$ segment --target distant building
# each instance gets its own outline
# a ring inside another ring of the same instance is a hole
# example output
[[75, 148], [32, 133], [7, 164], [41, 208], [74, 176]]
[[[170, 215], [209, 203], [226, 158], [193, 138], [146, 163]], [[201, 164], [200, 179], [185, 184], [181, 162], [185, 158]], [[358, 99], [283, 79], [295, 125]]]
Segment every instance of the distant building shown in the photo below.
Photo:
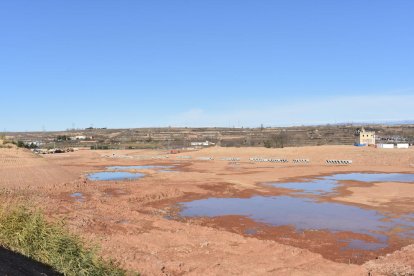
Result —
[[376, 146], [377, 148], [386, 149], [394, 149], [395, 145], [393, 144], [377, 144]]
[[356, 134], [355, 145], [362, 146], [371, 145], [375, 145], [376, 143], [376, 139], [375, 132], [373, 131], [367, 131], [363, 128], [359, 130], [357, 130]]
[[216, 144], [208, 141], [204, 141], [206, 142], [191, 142], [191, 146], [198, 147], [206, 147], [215, 145]]
[[43, 143], [39, 141], [26, 141], [23, 143], [27, 146], [34, 146], [39, 147], [43, 145]]
[[396, 147], [400, 149], [408, 149], [409, 148], [409, 144], [407, 143], [397, 143]]
[[78, 136], [71, 137], [71, 140], [86, 140], [87, 138], [87, 137], [82, 135], [78, 135]]

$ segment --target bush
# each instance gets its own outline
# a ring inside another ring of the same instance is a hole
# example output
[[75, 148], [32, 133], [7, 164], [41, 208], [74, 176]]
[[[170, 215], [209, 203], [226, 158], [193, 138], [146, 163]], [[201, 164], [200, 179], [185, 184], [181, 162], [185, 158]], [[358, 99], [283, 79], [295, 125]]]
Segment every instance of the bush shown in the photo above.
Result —
[[96, 254], [96, 249], [83, 247], [82, 242], [79, 238], [67, 232], [61, 224], [53, 224], [46, 221], [43, 215], [39, 212], [31, 212], [23, 208], [18, 208], [7, 212], [5, 211], [0, 212], [0, 245], [22, 254], [37, 261], [47, 264], [57, 271], [67, 275], [126, 275], [126, 272], [120, 268], [114, 261], [106, 262]]
[[94, 145], [89, 147], [91, 148], [89, 149], [94, 150], [108, 150], [110, 149], [109, 145]]
[[17, 145], [16, 146], [20, 148], [24, 148], [25, 146], [24, 142], [22, 141], [16, 141], [18, 142], [13, 141], [13, 144]]
[[265, 148], [271, 148], [272, 146], [271, 142], [269, 141], [264, 141], [264, 143], [263, 143]]

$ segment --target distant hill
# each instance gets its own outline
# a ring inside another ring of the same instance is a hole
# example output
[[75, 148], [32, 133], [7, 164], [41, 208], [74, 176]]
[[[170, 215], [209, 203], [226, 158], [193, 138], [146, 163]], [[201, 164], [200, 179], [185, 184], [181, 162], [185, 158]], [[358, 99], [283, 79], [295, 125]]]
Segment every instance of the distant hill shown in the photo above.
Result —
[[414, 125], [414, 120], [405, 120], [403, 121], [388, 121], [383, 123], [383, 124], [390, 125], [404, 125], [409, 124]]
[[[414, 125], [414, 120], [405, 120], [395, 121], [391, 121], [385, 120], [387, 121], [380, 121], [370, 122], [366, 121], [354, 122], [346, 122], [330, 124], [328, 125], [341, 126], [347, 125], [362, 126], [367, 126], [386, 125], [391, 125], [389, 126], [396, 125]], [[312, 126], [310, 125], [309, 125], [307, 126]]]
[[[51, 132], [40, 132], [8, 133], [9, 136], [13, 136], [15, 140], [30, 141], [39, 141], [49, 146], [76, 147], [84, 146], [88, 147], [121, 148], [169, 148], [188, 147], [194, 141], [209, 141], [221, 146], [232, 146], [241, 147], [245, 146], [270, 147], [305, 146], [332, 145], [353, 145], [355, 137], [355, 131], [363, 126], [367, 129], [376, 131], [378, 137], [387, 141], [400, 140], [414, 144], [414, 124], [408, 124], [408, 120], [406, 124], [389, 123], [385, 124], [344, 124], [313, 126], [309, 126], [254, 128], [144, 128], [118, 129], [92, 129]], [[84, 136], [89, 138], [79, 141], [58, 141], [57, 136]]]

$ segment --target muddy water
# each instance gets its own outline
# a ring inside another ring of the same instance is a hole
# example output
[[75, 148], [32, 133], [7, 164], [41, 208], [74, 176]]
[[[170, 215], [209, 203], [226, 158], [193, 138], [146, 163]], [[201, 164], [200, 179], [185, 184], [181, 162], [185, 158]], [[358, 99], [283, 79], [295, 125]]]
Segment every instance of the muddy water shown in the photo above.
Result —
[[[388, 247], [390, 238], [407, 239], [414, 241], [414, 212], [403, 216], [396, 216], [392, 214], [384, 214], [377, 211], [342, 203], [319, 201], [332, 192], [340, 185], [347, 185], [340, 181], [367, 182], [395, 182], [414, 183], [414, 174], [351, 173], [349, 174], [339, 174], [309, 178], [304, 178], [302, 182], [272, 183], [272, 185], [293, 190], [299, 192], [293, 196], [284, 195], [280, 196], [255, 196], [248, 198], [211, 198], [182, 203], [180, 215], [184, 217], [203, 217], [214, 218], [226, 216], [241, 216], [252, 220], [257, 223], [273, 226], [293, 226], [296, 232], [311, 230], [339, 233], [344, 232], [362, 234], [367, 240], [353, 238], [338, 240], [346, 245], [340, 250], [356, 249], [374, 251]], [[300, 197], [301, 193], [314, 195], [310, 197]], [[256, 235], [249, 231], [248, 235]]]

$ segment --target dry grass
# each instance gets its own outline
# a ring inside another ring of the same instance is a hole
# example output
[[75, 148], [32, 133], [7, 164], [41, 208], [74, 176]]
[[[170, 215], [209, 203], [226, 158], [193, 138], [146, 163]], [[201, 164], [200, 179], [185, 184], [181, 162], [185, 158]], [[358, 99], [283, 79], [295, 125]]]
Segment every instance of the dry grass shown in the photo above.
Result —
[[80, 238], [67, 232], [62, 224], [52, 223], [46, 221], [43, 214], [37, 211], [33, 212], [21, 207], [12, 209], [0, 209], [0, 245], [22, 254], [33, 259], [46, 264], [65, 275], [126, 275], [126, 271], [120, 268], [118, 264], [113, 261], [106, 262], [96, 254], [96, 248], [85, 248]]

